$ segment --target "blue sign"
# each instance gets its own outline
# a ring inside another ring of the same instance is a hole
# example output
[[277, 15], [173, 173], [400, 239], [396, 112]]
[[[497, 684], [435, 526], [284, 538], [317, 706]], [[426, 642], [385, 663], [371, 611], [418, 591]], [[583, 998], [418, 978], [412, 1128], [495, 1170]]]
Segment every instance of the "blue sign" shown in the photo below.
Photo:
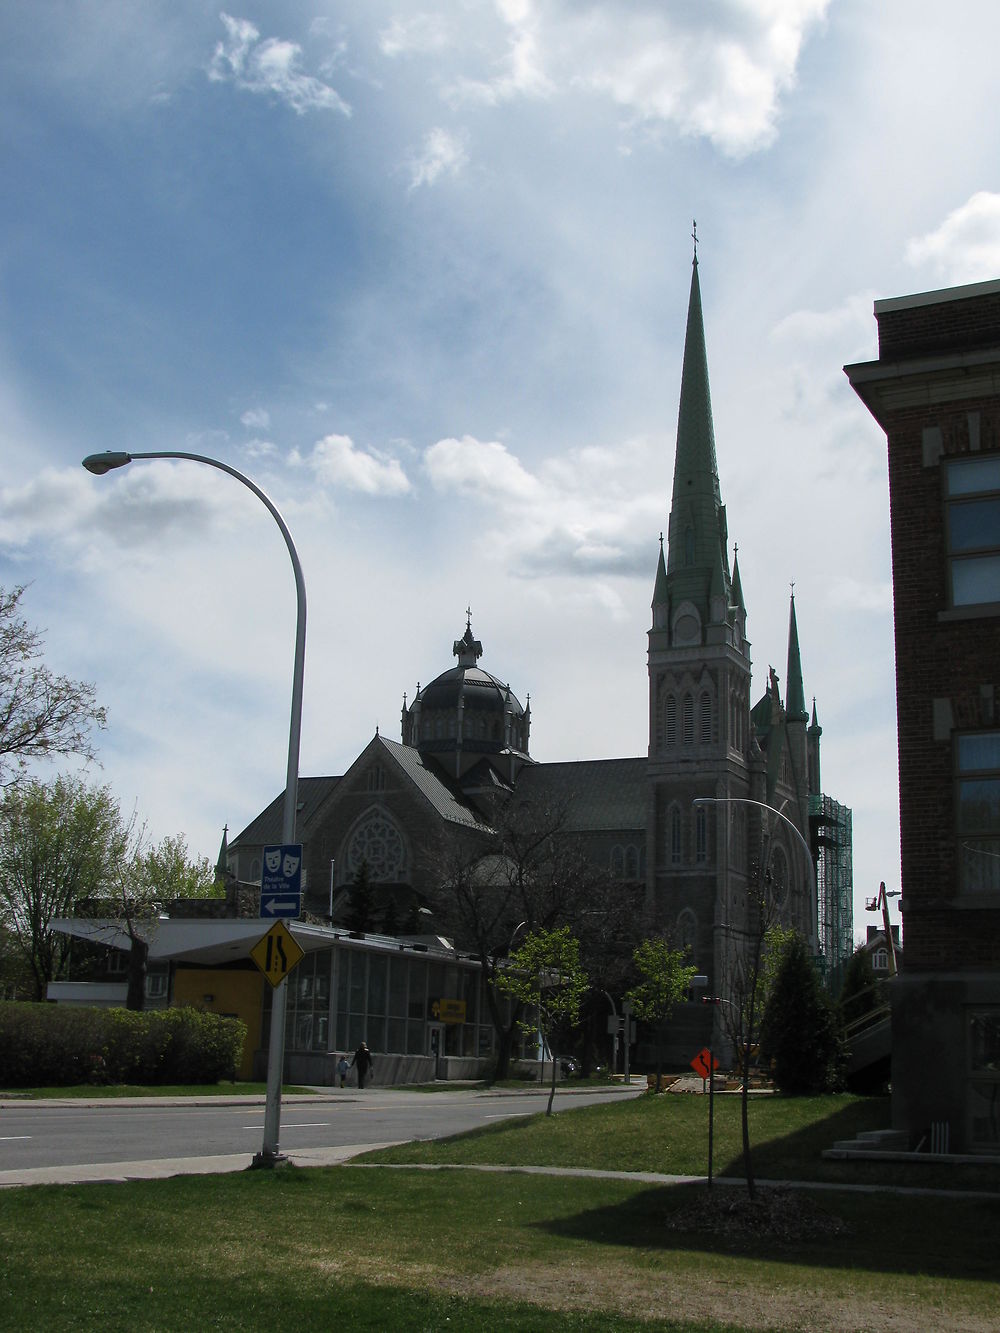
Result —
[[301, 909], [301, 886], [302, 844], [288, 844], [273, 846], [266, 846], [263, 850], [263, 861], [261, 879], [260, 916], [267, 919], [299, 917]]

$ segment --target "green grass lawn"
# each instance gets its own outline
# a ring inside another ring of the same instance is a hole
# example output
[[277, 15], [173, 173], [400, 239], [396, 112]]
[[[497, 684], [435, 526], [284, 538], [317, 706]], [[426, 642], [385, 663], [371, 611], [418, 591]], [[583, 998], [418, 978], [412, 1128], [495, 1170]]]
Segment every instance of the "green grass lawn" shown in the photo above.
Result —
[[452, 1171], [385, 1170], [348, 1166], [98, 1185], [27, 1188], [0, 1192], [0, 1329], [234, 1329], [283, 1327], [426, 1330], [683, 1329], [692, 1332], [738, 1329], [995, 1329], [1000, 1292], [995, 1282], [999, 1203], [838, 1193], [819, 1197], [813, 1209], [842, 1223], [840, 1235], [818, 1239], [733, 1238], [672, 1225], [678, 1213], [706, 1195], [705, 1186], [651, 1187], [636, 1182]]
[[[707, 1172], [708, 1097], [670, 1093], [647, 1095], [618, 1104], [582, 1108], [551, 1117], [539, 1116], [504, 1122], [449, 1139], [411, 1143], [369, 1154], [362, 1160], [398, 1163], [449, 1163], [553, 1166], [703, 1175]], [[787, 1098], [776, 1096], [752, 1098], [748, 1109], [754, 1173], [764, 1179], [1000, 1190], [1000, 1164], [984, 1166], [825, 1161], [822, 1150], [861, 1131], [888, 1127], [890, 1119], [889, 1099], [842, 1096]], [[743, 1176], [740, 1097], [715, 1097], [713, 1169], [718, 1176]]]
[[[746, 1192], [738, 1185], [651, 1186], [638, 1181], [454, 1170], [436, 1171], [348, 1164], [342, 1167], [0, 1191], [0, 1329], [237, 1329], [279, 1326], [420, 1330], [687, 1330], [783, 1329], [834, 1330], [996, 1330], [1000, 1305], [996, 1258], [1000, 1197], [991, 1200], [834, 1191], [794, 1193], [792, 1203], [821, 1230], [704, 1229], [700, 1209], [710, 1200], [721, 1206], [723, 1221]], [[697, 1174], [704, 1171], [708, 1104], [703, 1097], [664, 1095], [520, 1120], [452, 1139], [370, 1154], [362, 1160], [573, 1165]], [[759, 1098], [750, 1106], [759, 1175], [780, 1179], [816, 1178], [828, 1172], [817, 1153], [833, 1139], [888, 1120], [885, 1102], [851, 1097], [787, 1099]], [[720, 1097], [716, 1104], [716, 1159], [720, 1172], [738, 1173], [739, 1101]], [[979, 1188], [996, 1188], [1000, 1163], [978, 1173]]]

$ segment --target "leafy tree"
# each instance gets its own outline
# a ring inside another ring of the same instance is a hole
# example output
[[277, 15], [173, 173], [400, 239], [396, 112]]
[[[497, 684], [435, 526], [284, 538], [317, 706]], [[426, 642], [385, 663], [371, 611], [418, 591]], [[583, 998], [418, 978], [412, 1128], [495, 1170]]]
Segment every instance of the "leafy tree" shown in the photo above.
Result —
[[0, 587], [0, 787], [7, 787], [23, 778], [30, 761], [55, 755], [76, 755], [90, 760], [94, 755], [91, 730], [105, 727], [106, 711], [97, 705], [94, 685], [53, 674], [41, 660], [43, 633], [29, 625], [20, 613], [20, 603], [25, 590], [22, 585], [9, 590]]
[[[552, 930], [540, 929], [529, 934], [518, 948], [511, 953], [497, 981], [497, 988], [537, 1014], [537, 1026], [552, 1055], [552, 1075], [546, 1115], [551, 1115], [555, 1091], [557, 1064], [554, 1041], [557, 1032], [574, 1025], [578, 1020], [580, 1005], [587, 990], [588, 981], [579, 961], [579, 944], [567, 926]], [[521, 1020], [522, 1031], [532, 1033], [535, 1023]]]
[[789, 1094], [818, 1093], [836, 1090], [842, 1083], [844, 1067], [844, 1044], [838, 1013], [824, 987], [803, 938], [797, 935], [786, 946], [775, 977], [761, 1027], [761, 1056], [771, 1063], [775, 1083], [781, 1092]]
[[117, 944], [122, 928], [131, 940], [128, 1007], [142, 1009], [149, 938], [160, 907], [179, 897], [206, 897], [218, 894], [208, 860], [190, 858], [183, 836], [169, 836], [151, 847], [134, 815], [126, 820], [109, 788], [89, 785], [80, 778], [60, 776], [48, 783], [28, 779], [7, 788], [0, 800], [0, 922], [31, 974], [33, 998], [44, 999], [49, 982], [65, 976], [72, 937], [50, 929], [55, 918], [85, 915], [109, 921], [106, 944]]
[[123, 850], [121, 821], [117, 804], [107, 788], [90, 787], [79, 778], [60, 776], [48, 784], [32, 779], [7, 788], [0, 802], [0, 917], [31, 973], [34, 999], [44, 1000], [48, 983], [65, 975], [71, 938], [51, 931], [52, 919], [73, 915], [81, 900], [101, 892], [109, 865]]
[[165, 836], [158, 844], [142, 849], [141, 854], [144, 881], [143, 894], [161, 905], [175, 899], [204, 899], [222, 896], [222, 891], [217, 884], [215, 869], [207, 857], [193, 857], [188, 850], [186, 838], [181, 834]]
[[[686, 963], [684, 952], [672, 948], [666, 939], [652, 938], [643, 941], [634, 951], [634, 963], [640, 979], [627, 995], [637, 1017], [655, 1027], [661, 1027], [669, 1017], [674, 1007], [684, 996], [696, 971], [695, 967]], [[657, 1084], [659, 1088], [662, 1067], [658, 1057]]]

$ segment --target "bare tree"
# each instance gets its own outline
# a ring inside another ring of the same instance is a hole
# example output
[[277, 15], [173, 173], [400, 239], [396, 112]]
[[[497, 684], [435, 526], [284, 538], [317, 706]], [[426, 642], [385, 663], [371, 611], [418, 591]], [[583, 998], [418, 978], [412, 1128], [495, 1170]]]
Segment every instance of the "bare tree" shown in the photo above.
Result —
[[486, 984], [486, 997], [498, 1042], [497, 1078], [506, 1077], [522, 1010], [521, 1000], [498, 988], [501, 965], [522, 935], [567, 926], [580, 935], [595, 934], [585, 926], [606, 899], [607, 880], [588, 859], [578, 839], [567, 832], [568, 817], [565, 805], [537, 805], [514, 796], [494, 800], [487, 808], [488, 825], [481, 832], [442, 838], [428, 856], [437, 886], [428, 901], [443, 931], [453, 936], [460, 947], [476, 953]]
[[97, 705], [94, 685], [53, 674], [42, 661], [43, 633], [29, 625], [20, 613], [20, 603], [25, 590], [21, 585], [8, 591], [0, 587], [0, 786], [7, 787], [21, 779], [31, 761], [56, 755], [73, 755], [94, 759], [92, 730], [105, 727], [106, 711]]

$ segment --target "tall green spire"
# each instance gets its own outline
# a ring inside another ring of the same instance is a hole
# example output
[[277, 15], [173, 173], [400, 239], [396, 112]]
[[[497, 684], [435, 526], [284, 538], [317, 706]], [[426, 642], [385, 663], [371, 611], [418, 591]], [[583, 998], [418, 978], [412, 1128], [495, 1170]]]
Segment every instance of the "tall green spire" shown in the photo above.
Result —
[[791, 595], [790, 607], [785, 709], [788, 720], [807, 722], [809, 717], [805, 703], [794, 597], [794, 590]]
[[693, 264], [684, 350], [666, 570], [675, 606], [681, 598], [691, 598], [709, 621], [709, 597], [716, 595], [728, 596], [730, 585], [726, 547], [726, 520], [719, 485], [697, 258], [696, 253]]

